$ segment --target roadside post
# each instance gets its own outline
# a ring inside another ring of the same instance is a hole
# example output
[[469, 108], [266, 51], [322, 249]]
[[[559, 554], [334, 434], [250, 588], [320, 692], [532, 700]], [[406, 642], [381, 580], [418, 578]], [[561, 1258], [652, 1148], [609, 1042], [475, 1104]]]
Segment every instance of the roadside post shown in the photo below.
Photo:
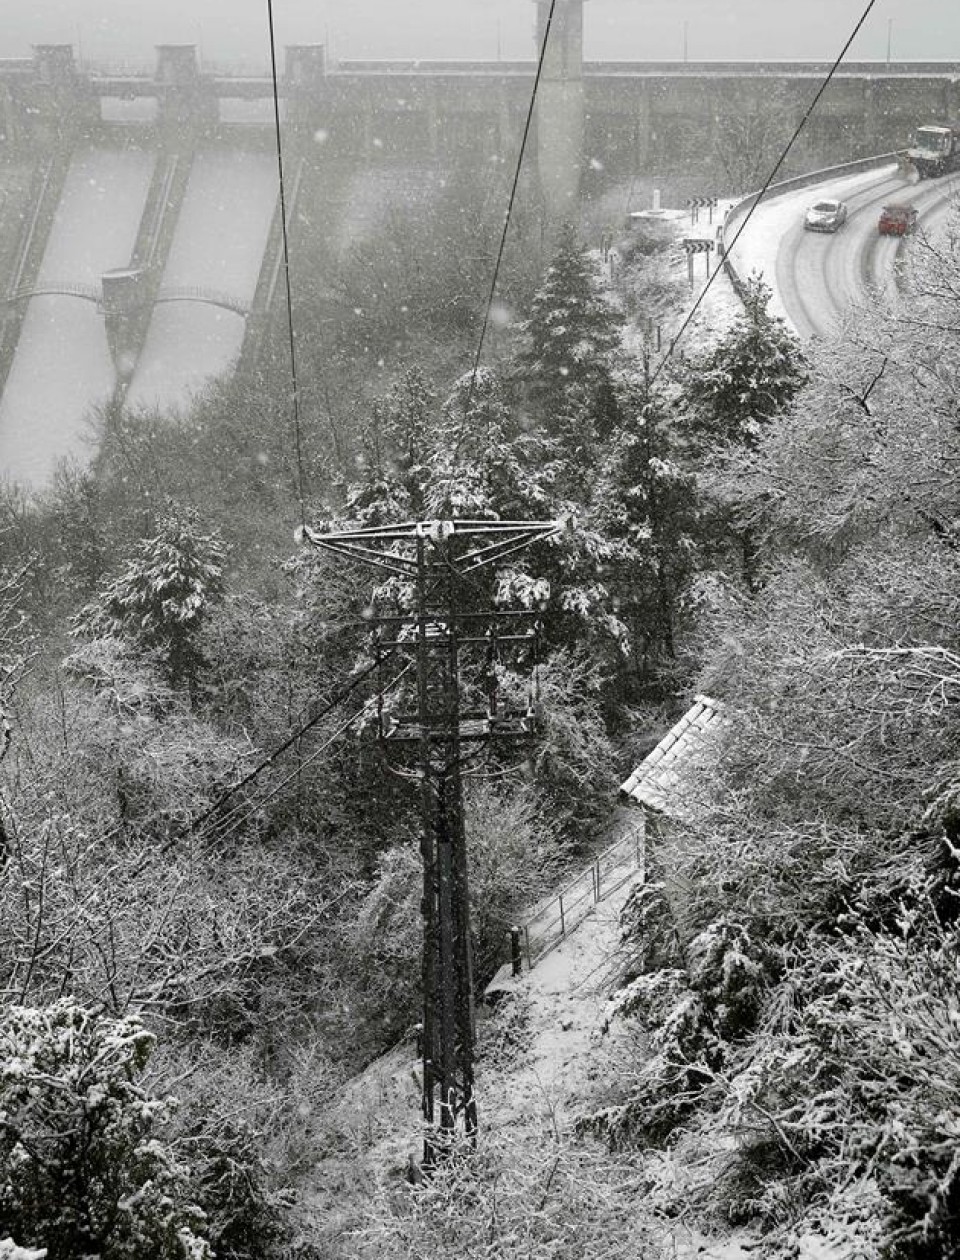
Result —
[[710, 271], [710, 253], [714, 247], [714, 242], [706, 238], [684, 238], [681, 243], [687, 254], [689, 285], [694, 286], [694, 255], [698, 253], [705, 253], [705, 274], [709, 279]]
[[511, 959], [512, 975], [519, 976], [522, 971], [522, 961], [521, 928], [515, 925], [510, 928], [511, 950]]

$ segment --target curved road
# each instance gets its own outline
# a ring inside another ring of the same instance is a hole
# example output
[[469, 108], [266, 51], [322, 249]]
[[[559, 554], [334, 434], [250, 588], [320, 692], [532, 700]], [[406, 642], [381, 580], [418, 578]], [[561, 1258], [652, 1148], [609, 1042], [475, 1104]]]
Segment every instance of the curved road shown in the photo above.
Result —
[[[892, 201], [907, 201], [920, 211], [920, 228], [929, 237], [938, 235], [948, 214], [951, 200], [960, 190], [960, 174], [922, 183], [890, 166], [796, 190], [764, 201], [755, 211], [729, 257], [742, 277], [759, 271], [774, 291], [773, 309], [787, 319], [801, 337], [829, 336], [841, 326], [851, 306], [865, 304], [880, 291], [895, 293], [898, 281], [897, 263], [909, 249], [911, 238], [880, 237], [877, 226], [882, 205]], [[811, 203], [826, 197], [837, 197], [847, 202], [849, 213], [846, 225], [834, 235], [803, 230], [804, 211]], [[727, 238], [730, 242], [745, 216], [739, 215], [728, 226]]]

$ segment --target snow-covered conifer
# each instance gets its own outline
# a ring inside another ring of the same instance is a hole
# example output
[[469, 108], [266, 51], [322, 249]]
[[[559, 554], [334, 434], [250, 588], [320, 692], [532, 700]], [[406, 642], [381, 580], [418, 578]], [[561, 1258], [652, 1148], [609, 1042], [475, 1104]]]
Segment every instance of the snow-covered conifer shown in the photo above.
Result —
[[555, 432], [574, 398], [589, 406], [608, 382], [621, 344], [622, 317], [602, 289], [597, 266], [582, 248], [572, 227], [566, 224], [560, 231], [556, 253], [532, 301], [529, 318], [520, 326], [523, 340], [517, 363], [525, 389], [548, 429]]
[[684, 380], [684, 393], [692, 405], [691, 430], [708, 443], [718, 441], [754, 445], [763, 428], [790, 404], [806, 380], [805, 360], [799, 341], [781, 318], [769, 312], [770, 290], [758, 276], [746, 282], [744, 311], [705, 359], [693, 363]]

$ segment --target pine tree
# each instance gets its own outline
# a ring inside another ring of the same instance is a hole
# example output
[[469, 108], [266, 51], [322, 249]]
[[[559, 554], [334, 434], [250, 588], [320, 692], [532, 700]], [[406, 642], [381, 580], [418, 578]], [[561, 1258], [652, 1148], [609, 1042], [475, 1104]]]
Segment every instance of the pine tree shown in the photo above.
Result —
[[143, 539], [119, 575], [102, 588], [93, 602], [82, 609], [75, 620], [75, 632], [86, 637], [113, 637], [130, 642], [156, 658], [170, 687], [186, 686], [192, 695], [203, 660], [198, 638], [211, 604], [222, 596], [226, 550], [218, 533], [202, 533], [196, 511], [170, 508], [153, 537]]
[[560, 436], [572, 411], [580, 415], [594, 413], [602, 407], [621, 344], [621, 317], [602, 291], [598, 269], [580, 245], [572, 226], [561, 228], [556, 255], [533, 299], [529, 319], [521, 325], [523, 344], [517, 358], [519, 373], [530, 402], [548, 431]]
[[493, 371], [481, 367], [478, 372], [465, 374], [455, 384], [442, 409], [440, 422], [432, 447], [423, 495], [430, 516], [456, 515], [473, 518], [536, 519], [553, 514], [551, 487], [556, 465], [556, 443], [518, 427], [507, 404], [501, 380]]
[[799, 341], [782, 319], [768, 311], [771, 291], [757, 276], [747, 282], [743, 300], [745, 310], [706, 359], [693, 363], [684, 380], [684, 393], [691, 406], [689, 429], [696, 443], [730, 442], [753, 446], [765, 426], [788, 407], [807, 379], [804, 356]]
[[368, 421], [361, 434], [360, 478], [346, 488], [344, 508], [339, 515], [364, 527], [372, 527], [423, 515], [423, 488], [427, 470], [430, 420], [436, 400], [420, 368], [413, 366], [404, 370], [389, 392], [372, 403]]
[[612, 441], [600, 475], [590, 523], [604, 542], [602, 568], [611, 606], [623, 628], [623, 646], [632, 664], [632, 673], [646, 687], [656, 671], [677, 656], [677, 627], [698, 561], [699, 513], [695, 477], [682, 465], [678, 435], [663, 403], [642, 387], [630, 391], [622, 400], [623, 425]]

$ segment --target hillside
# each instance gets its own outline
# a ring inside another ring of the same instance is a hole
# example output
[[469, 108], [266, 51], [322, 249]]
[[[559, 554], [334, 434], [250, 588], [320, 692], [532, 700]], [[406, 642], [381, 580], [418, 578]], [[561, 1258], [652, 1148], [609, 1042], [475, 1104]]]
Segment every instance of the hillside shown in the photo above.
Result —
[[[682, 1260], [747, 1260], [752, 1244], [748, 1234], [708, 1236], [676, 1212], [675, 1190], [704, 1176], [703, 1151], [663, 1152], [647, 1156], [610, 1153], [604, 1141], [578, 1130], [582, 1119], [624, 1097], [631, 1063], [646, 1051], [634, 1032], [605, 1022], [621, 959], [620, 914], [637, 883], [633, 879], [597, 906], [578, 929], [521, 978], [498, 981], [494, 1002], [478, 1012], [478, 1106], [481, 1128], [477, 1152], [437, 1176], [433, 1185], [410, 1184], [409, 1163], [419, 1161], [419, 1063], [412, 1041], [398, 1046], [345, 1085], [336, 1104], [316, 1117], [336, 1148], [319, 1164], [304, 1194], [309, 1214], [317, 1221], [332, 1256], [553, 1256], [670, 1256]], [[479, 1249], [472, 1250], [467, 1237], [475, 1230]], [[462, 1219], [446, 1230], [462, 1210]]]

